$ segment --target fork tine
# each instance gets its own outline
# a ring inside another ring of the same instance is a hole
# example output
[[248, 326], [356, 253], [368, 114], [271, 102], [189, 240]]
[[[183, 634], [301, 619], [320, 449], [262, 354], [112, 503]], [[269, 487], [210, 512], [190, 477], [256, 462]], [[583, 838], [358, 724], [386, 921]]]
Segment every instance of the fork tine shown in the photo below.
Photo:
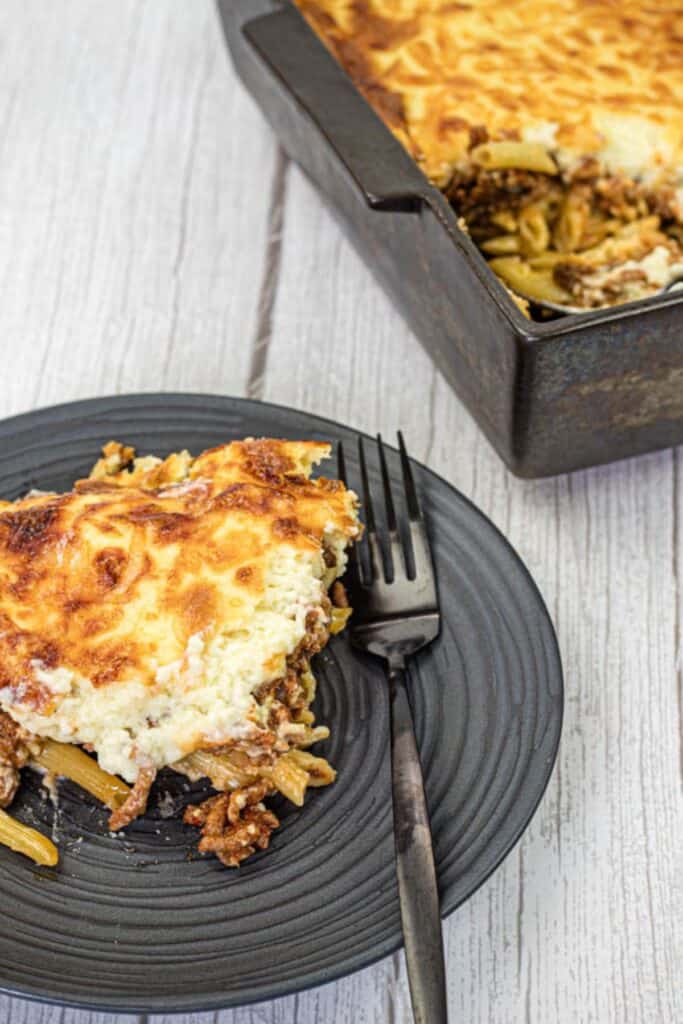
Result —
[[358, 437], [358, 448], [366, 523], [366, 529], [365, 533], [370, 559], [370, 576], [367, 582], [371, 583], [382, 576], [383, 559], [377, 533], [364, 449], [362, 437]]
[[389, 534], [391, 558], [393, 567], [394, 579], [398, 578], [400, 574], [406, 574], [406, 560], [398, 528], [397, 520], [390, 478], [387, 465], [385, 448], [380, 434], [377, 434], [377, 441], [385, 503], [387, 525]]
[[337, 471], [338, 479], [343, 483], [345, 487], [348, 487], [348, 479], [346, 467], [346, 463], [343, 445], [343, 443], [340, 439], [337, 444]]
[[361, 478], [361, 482], [363, 490], [363, 499], [366, 517], [366, 527], [367, 531], [375, 531], [375, 526], [374, 511], [368, 478], [364, 447], [363, 444], [363, 437], [358, 437], [358, 449]]
[[[349, 589], [353, 591], [361, 584], [361, 568], [358, 547], [357, 543], [353, 543], [348, 550], [347, 560], [346, 581]], [[343, 442], [340, 440], [337, 446], [337, 473], [339, 478], [346, 488], [348, 486], [348, 480]]]
[[411, 467], [402, 433], [398, 431], [398, 438], [404, 484], [405, 498], [409, 516], [409, 528], [412, 552], [414, 578], [430, 588], [434, 588], [434, 570], [430, 547], [420, 507]]
[[409, 460], [406, 449], [402, 432], [398, 431], [398, 440], [406, 501], [410, 520], [421, 520], [421, 513], [416, 489]]
[[384, 447], [381, 436], [381, 434], [377, 434], [377, 439], [383, 488], [386, 508], [387, 524], [390, 531], [395, 531], [397, 527], [396, 522], [396, 517], [386, 459]]

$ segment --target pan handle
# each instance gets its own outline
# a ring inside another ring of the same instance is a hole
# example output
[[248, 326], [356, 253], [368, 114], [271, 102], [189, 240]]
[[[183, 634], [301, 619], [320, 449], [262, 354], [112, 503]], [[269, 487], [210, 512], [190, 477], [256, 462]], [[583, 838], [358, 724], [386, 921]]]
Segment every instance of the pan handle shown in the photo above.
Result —
[[417, 166], [401, 144], [385, 126], [332, 55], [325, 47], [297, 9], [289, 5], [283, 8], [250, 21], [242, 29], [244, 37], [286, 91], [312, 121], [345, 168], [369, 206], [374, 209], [394, 211], [411, 211], [418, 207], [424, 182]]

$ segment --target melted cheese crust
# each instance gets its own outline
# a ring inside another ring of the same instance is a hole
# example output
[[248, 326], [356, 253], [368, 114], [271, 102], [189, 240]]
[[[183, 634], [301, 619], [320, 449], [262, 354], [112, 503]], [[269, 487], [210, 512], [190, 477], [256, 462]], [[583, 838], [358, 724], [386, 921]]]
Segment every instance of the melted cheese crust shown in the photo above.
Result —
[[467, 161], [473, 130], [484, 126], [492, 140], [514, 137], [544, 143], [562, 166], [571, 167], [581, 156], [597, 157], [607, 171], [652, 181], [683, 182], [683, 11], [678, 0], [589, 0], [467, 0], [296, 0], [299, 7], [386, 121], [436, 184], [445, 185], [454, 169]]
[[92, 744], [103, 768], [133, 780], [142, 764], [162, 767], [201, 747], [255, 734], [264, 726], [251, 693], [260, 685], [284, 675], [287, 659], [304, 639], [312, 616], [325, 617], [326, 588], [344, 569], [344, 547], [359, 533], [355, 496], [337, 481], [309, 478], [312, 466], [329, 453], [328, 444], [249, 439], [212, 449], [193, 459], [187, 452], [132, 461], [133, 450], [111, 443], [90, 477], [65, 494], [36, 494], [13, 503], [0, 502], [0, 706], [33, 732], [63, 741]]

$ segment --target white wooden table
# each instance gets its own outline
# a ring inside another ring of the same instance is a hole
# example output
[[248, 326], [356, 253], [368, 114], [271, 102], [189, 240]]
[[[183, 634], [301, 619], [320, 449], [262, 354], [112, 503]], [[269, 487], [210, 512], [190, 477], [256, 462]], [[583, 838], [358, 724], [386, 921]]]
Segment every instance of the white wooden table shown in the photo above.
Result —
[[[670, 451], [563, 478], [529, 484], [510, 476], [431, 364], [297, 168], [289, 164], [229, 67], [211, 0], [4, 0], [0, 6], [0, 337], [3, 349], [1, 415], [86, 396], [144, 390], [191, 390], [263, 397], [390, 435], [401, 425], [416, 456], [449, 479], [489, 515], [517, 547], [539, 584], [557, 625], [566, 671], [566, 719], [559, 761], [546, 796], [526, 835], [496, 874], [445, 926], [451, 1020], [465, 1024], [670, 1024], [683, 1019], [681, 904], [681, 636], [683, 553], [683, 453]], [[411, 1021], [401, 955], [331, 986], [244, 1010], [179, 1018], [185, 1024], [360, 1024]], [[0, 1020], [18, 1024], [101, 1024], [114, 1018], [0, 998]]]

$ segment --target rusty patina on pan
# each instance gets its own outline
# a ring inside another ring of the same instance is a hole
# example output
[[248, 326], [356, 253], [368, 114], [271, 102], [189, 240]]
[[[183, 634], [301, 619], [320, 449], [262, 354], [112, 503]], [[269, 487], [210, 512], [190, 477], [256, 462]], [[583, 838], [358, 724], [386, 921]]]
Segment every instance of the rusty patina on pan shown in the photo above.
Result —
[[351, 239], [410, 324], [416, 335], [511, 470], [519, 476], [535, 477], [559, 473], [683, 443], [683, 295], [677, 293], [543, 323], [530, 322], [521, 314], [469, 238], [459, 229], [456, 215], [442, 195], [428, 181], [292, 5], [271, 0], [218, 0], [218, 9], [235, 67], [290, 154], [303, 168], [335, 210]]

